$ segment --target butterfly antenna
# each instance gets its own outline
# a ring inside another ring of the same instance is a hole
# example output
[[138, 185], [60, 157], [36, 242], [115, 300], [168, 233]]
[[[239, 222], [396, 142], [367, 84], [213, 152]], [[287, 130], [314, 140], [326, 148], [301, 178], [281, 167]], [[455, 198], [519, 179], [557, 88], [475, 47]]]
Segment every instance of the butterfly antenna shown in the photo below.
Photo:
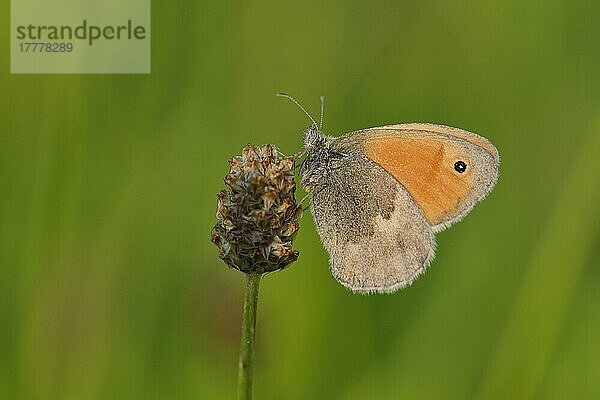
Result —
[[279, 97], [283, 97], [287, 98], [296, 104], [310, 119], [315, 126], [318, 126], [314, 119], [300, 103], [291, 96], [287, 94], [279, 92], [275, 95]]
[[320, 96], [321, 104], [321, 110], [320, 121], [319, 130], [322, 131], [323, 126], [324, 108], [324, 96]]

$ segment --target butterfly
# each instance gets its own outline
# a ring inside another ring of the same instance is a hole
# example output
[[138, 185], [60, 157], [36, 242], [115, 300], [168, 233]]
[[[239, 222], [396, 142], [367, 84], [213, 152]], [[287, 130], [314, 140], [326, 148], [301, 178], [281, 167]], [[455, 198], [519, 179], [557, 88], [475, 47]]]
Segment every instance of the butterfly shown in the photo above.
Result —
[[498, 178], [499, 154], [494, 145], [484, 137], [458, 128], [426, 123], [412, 123], [388, 125], [354, 131], [339, 137], [326, 137], [322, 131], [323, 101], [322, 97], [321, 121], [319, 125], [297, 101], [288, 95], [279, 93], [295, 102], [312, 119], [312, 125], [303, 133], [305, 153], [301, 166], [301, 183], [311, 195], [311, 211], [320, 238], [330, 257], [330, 272], [336, 280], [351, 291], [361, 293], [391, 293], [409, 285], [426, 270], [434, 257], [436, 248], [435, 235], [461, 219], [494, 188]]

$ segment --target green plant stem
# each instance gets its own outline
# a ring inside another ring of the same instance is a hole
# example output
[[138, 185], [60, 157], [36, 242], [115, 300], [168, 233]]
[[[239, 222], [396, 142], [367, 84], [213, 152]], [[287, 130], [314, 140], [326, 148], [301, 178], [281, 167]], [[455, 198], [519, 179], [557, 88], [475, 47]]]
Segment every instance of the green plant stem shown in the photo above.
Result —
[[243, 318], [239, 360], [238, 367], [238, 400], [250, 400], [252, 397], [252, 387], [255, 352], [255, 333], [257, 306], [260, 281], [262, 274], [246, 274], [246, 281]]

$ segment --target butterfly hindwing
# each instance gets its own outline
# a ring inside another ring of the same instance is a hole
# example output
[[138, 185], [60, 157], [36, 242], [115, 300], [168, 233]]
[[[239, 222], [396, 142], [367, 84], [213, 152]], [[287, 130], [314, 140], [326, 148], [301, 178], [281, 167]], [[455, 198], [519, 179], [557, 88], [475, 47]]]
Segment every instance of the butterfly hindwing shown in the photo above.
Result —
[[427, 267], [434, 255], [435, 239], [430, 225], [423, 212], [397, 180], [380, 166], [361, 153], [348, 146], [340, 139], [333, 139], [332, 148], [336, 148], [342, 156], [332, 161], [329, 170], [312, 193], [312, 214], [323, 243], [330, 255], [330, 267], [332, 275], [343, 285], [356, 292], [391, 292], [408, 285]]

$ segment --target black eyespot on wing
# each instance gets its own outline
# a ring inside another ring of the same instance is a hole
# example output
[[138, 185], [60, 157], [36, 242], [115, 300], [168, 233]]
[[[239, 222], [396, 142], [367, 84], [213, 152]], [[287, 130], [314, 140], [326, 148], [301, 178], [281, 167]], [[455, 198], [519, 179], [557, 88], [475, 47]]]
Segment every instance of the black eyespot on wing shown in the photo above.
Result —
[[464, 161], [460, 160], [454, 163], [454, 170], [459, 173], [463, 173], [465, 172], [467, 168], [467, 164]]

